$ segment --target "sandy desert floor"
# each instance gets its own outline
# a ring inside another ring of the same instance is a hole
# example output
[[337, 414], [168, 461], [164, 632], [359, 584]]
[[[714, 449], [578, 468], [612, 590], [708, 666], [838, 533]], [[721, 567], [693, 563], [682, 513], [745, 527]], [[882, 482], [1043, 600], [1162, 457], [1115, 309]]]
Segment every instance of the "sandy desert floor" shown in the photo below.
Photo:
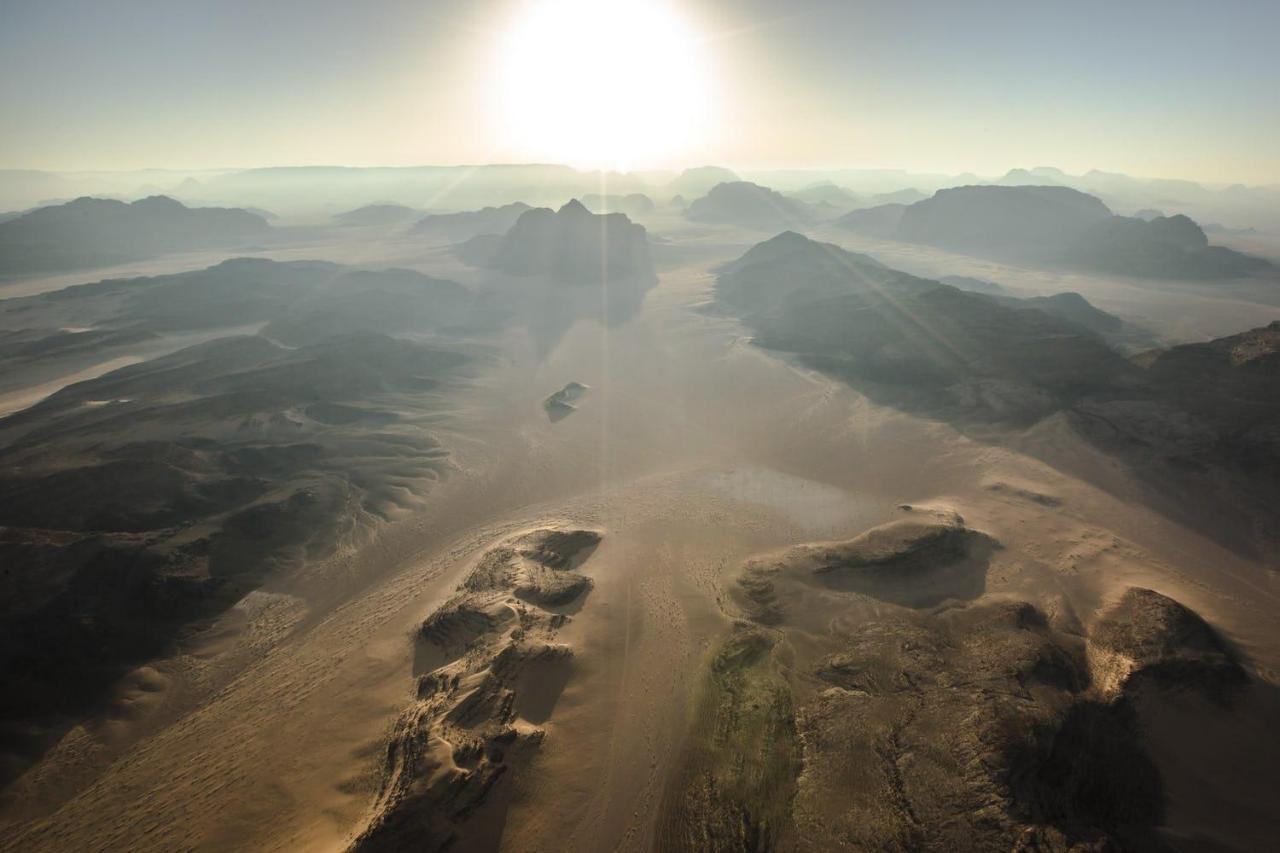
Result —
[[[362, 829], [378, 789], [387, 734], [413, 694], [413, 631], [449, 595], [480, 553], [502, 537], [549, 523], [601, 530], [602, 544], [581, 569], [595, 584], [560, 635], [575, 651], [571, 677], [543, 726], [547, 735], [528, 772], [515, 775], [494, 832], [510, 850], [640, 850], [653, 848], [660, 801], [680, 757], [707, 657], [732, 626], [726, 591], [744, 558], [801, 542], [847, 538], [895, 516], [899, 503], [946, 505], [1001, 543], [984, 580], [987, 595], [1059, 592], [1087, 613], [1132, 584], [1154, 588], [1198, 611], [1242, 651], [1258, 677], [1280, 684], [1280, 635], [1275, 630], [1280, 574], [1210, 542], [1147, 508], [1143, 484], [1065, 431], [1054, 436], [1056, 458], [1079, 464], [1050, 467], [1016, 439], [987, 442], [871, 402], [845, 386], [750, 346], [735, 323], [702, 310], [716, 265], [750, 245], [750, 235], [701, 234], [679, 260], [667, 260], [639, 318], [614, 329], [579, 321], [547, 354], [523, 331], [505, 337], [501, 356], [436, 427], [453, 451], [457, 470], [431, 493], [422, 510], [390, 524], [369, 545], [269, 582], [165, 659], [142, 666], [123, 681], [108, 708], [70, 733], [5, 794], [0, 806], [0, 848], [8, 850], [340, 850]], [[1052, 276], [846, 238], [844, 244], [916, 273], [981, 275], [1020, 293], [1078, 290], [1107, 310], [1148, 322], [1163, 338], [1183, 340], [1230, 333], [1280, 317], [1280, 298], [1255, 293], [1210, 295], [1080, 277]], [[1249, 746], [1275, 739], [1258, 718], [1235, 731], [1204, 731], [1198, 758], [1239, 772], [1211, 774], [1222, 790], [1193, 786], [1185, 766], [1167, 765], [1170, 827], [1183, 831], [1265, 811], [1267, 791], [1237, 783], [1276, 750]], [[443, 253], [389, 242], [278, 251], [271, 256], [404, 265], [465, 282], [474, 274]], [[571, 415], [553, 423], [541, 406], [543, 398], [572, 380], [591, 386]], [[1087, 483], [1067, 472], [1081, 465], [1101, 472]]]

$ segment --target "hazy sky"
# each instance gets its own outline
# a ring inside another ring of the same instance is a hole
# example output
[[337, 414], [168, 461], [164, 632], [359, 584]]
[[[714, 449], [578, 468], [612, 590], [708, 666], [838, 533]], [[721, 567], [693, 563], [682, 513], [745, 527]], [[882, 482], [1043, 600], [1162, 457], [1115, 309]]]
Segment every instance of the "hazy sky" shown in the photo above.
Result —
[[[551, 31], [520, 25], [541, 4], [576, 0], [365, 0], [0, 0], [0, 167], [64, 169], [184, 168], [311, 164], [379, 165], [527, 160], [610, 161], [616, 152], [571, 146], [564, 130], [622, 116], [613, 93], [644, 105], [638, 114], [646, 126], [687, 124], [691, 110], [700, 120], [696, 132], [668, 138], [663, 131], [625, 155], [632, 167], [718, 162], [741, 167], [898, 167], [921, 171], [1000, 173], [1013, 166], [1055, 165], [1075, 172], [1091, 168], [1212, 181], [1280, 182], [1280, 2], [1151, 0], [1048, 2], [1032, 0], [877, 0], [653, 0], [681, 25], [680, 40], [634, 45], [637, 0], [613, 0], [621, 12]], [[542, 94], [512, 90], [512, 56], [550, 81]], [[555, 129], [530, 125], [530, 115], [558, 116]], [[512, 99], [525, 99], [519, 125], [512, 126]], [[667, 98], [681, 109], [664, 114]], [[686, 88], [675, 77], [697, 76]]]

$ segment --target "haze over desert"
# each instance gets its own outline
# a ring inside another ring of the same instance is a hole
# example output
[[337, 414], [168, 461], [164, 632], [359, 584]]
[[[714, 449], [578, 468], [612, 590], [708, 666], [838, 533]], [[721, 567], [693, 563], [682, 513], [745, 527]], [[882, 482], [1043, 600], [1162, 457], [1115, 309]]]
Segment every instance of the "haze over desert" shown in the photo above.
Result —
[[[534, 0], [464, 4], [11, 4], [0, 11], [0, 101], [15, 129], [0, 145], [0, 346], [0, 851], [610, 851], [1263, 851], [1280, 843], [1280, 233], [1280, 170], [1267, 94], [1280, 69], [1258, 46], [1280, 17], [1251, 3], [1023, 9], [1019, 4], [727, 4], [705, 0]], [[117, 94], [115, 116], [89, 104]]]

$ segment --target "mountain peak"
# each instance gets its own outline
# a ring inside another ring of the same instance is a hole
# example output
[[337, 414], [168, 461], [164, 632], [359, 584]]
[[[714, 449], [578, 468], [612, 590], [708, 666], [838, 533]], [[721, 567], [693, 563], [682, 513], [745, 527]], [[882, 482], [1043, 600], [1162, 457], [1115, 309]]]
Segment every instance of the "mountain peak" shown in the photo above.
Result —
[[131, 206], [152, 210], [171, 210], [186, 209], [185, 205], [169, 196], [157, 194], [132, 202]]
[[563, 205], [558, 212], [559, 215], [591, 215], [590, 211], [576, 197]]

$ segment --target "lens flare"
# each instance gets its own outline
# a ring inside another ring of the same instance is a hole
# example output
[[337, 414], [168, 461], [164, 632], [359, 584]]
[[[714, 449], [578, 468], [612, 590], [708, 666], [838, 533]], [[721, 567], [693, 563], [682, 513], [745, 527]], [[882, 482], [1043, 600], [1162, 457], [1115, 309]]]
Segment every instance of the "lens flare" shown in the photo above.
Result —
[[519, 156], [581, 166], [624, 169], [661, 164], [682, 155], [704, 141], [709, 128], [712, 102], [706, 47], [674, 7], [664, 2], [637, 0], [539, 0], [525, 7], [502, 39], [495, 64], [504, 144]]

